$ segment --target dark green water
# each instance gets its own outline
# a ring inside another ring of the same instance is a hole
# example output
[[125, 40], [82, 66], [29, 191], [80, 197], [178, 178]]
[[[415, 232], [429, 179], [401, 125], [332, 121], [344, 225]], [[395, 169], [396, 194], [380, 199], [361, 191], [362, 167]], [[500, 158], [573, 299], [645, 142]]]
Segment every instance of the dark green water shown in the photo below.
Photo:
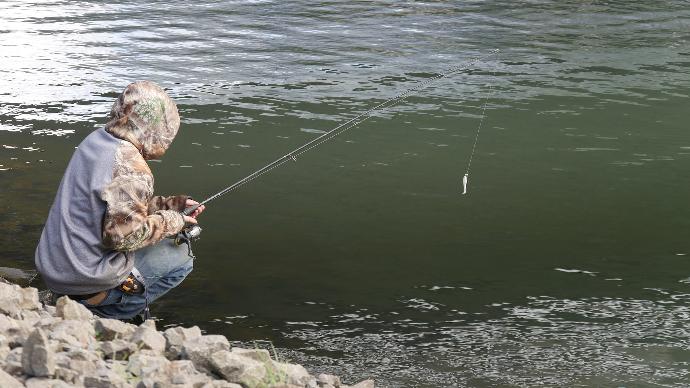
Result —
[[[196, 269], [186, 282], [153, 308], [161, 324], [194, 324], [244, 343], [271, 340], [282, 355], [317, 371], [330, 371], [352, 381], [373, 376], [382, 386], [686, 386], [690, 380], [690, 252], [687, 235], [690, 230], [690, 135], [688, 128], [690, 81], [690, 3], [683, 1], [555, 2], [224, 2], [203, 0], [188, 4], [148, 1], [125, 2], [3, 1], [0, 10], [0, 266], [32, 270], [34, 248], [60, 178], [74, 147], [92, 130], [103, 125], [114, 97], [132, 80], [149, 79], [162, 84], [178, 102], [183, 120], [180, 134], [163, 161], [152, 163], [159, 194], [187, 193], [201, 199], [377, 103], [445, 69], [498, 48], [501, 53], [432, 88], [209, 206], [202, 219], [205, 232], [196, 247]], [[484, 102], [492, 89], [471, 174], [470, 195], [458, 195]]]

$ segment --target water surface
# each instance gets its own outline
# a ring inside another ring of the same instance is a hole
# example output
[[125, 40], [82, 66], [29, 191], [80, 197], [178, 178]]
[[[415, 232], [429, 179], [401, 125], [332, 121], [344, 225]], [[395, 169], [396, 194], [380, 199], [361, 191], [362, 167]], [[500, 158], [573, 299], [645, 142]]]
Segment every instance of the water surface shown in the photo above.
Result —
[[[5, 1], [0, 4], [0, 256], [1, 267], [32, 271], [34, 249], [57, 186], [74, 147], [92, 130], [103, 125], [113, 99], [131, 80], [148, 79], [162, 84], [178, 103], [183, 121], [179, 136], [163, 160], [152, 163], [158, 193], [186, 193], [201, 199], [362, 111], [444, 70], [500, 48], [500, 55], [488, 57], [353, 130], [212, 204], [203, 217], [204, 234], [196, 246], [198, 259], [191, 277], [153, 308], [160, 325], [191, 324], [245, 343], [272, 341], [283, 355], [314, 370], [336, 373], [350, 382], [372, 376], [383, 386], [684, 386], [689, 379], [690, 249], [687, 244], [690, 142], [687, 116], [690, 88], [690, 9], [685, 1], [647, 2], [354, 2], [201, 1], [192, 5], [158, 1]], [[470, 175], [470, 195], [458, 195], [485, 101], [487, 110]]]

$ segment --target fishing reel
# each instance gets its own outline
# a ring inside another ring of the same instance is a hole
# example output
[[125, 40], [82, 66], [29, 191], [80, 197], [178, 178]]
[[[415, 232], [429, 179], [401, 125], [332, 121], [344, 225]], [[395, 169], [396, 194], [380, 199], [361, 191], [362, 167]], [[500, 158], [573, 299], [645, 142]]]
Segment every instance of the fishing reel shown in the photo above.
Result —
[[191, 225], [186, 227], [180, 232], [175, 236], [174, 240], [176, 245], [186, 244], [191, 247], [191, 242], [197, 240], [202, 232], [202, 228], [197, 225]]

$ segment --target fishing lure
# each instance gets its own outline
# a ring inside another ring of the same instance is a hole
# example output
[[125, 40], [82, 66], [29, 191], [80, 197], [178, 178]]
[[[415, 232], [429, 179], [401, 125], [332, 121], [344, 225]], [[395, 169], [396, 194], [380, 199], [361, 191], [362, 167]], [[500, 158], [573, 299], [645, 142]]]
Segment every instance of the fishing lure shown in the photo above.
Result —
[[476, 149], [485, 116], [488, 101], [493, 95], [494, 90], [492, 88], [491, 84], [488, 85], [489, 90], [485, 99], [483, 106], [480, 120], [477, 128], [473, 145], [468, 162], [465, 174], [462, 178], [462, 184], [463, 188], [462, 195], [466, 195], [469, 181], [469, 175], [472, 162]]

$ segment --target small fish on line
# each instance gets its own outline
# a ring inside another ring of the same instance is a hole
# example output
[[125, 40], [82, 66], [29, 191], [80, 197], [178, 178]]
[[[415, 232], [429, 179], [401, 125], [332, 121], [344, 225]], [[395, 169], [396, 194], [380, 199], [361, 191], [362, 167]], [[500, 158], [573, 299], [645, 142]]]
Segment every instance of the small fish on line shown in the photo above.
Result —
[[469, 175], [474, 155], [476, 150], [479, 137], [486, 114], [486, 110], [488, 102], [493, 95], [494, 91], [491, 84], [488, 84], [488, 92], [484, 100], [481, 112], [481, 117], [479, 121], [475, 135], [473, 144], [471, 152], [468, 161], [466, 171], [462, 179], [463, 189], [462, 195], [467, 195], [467, 187], [469, 180]]

